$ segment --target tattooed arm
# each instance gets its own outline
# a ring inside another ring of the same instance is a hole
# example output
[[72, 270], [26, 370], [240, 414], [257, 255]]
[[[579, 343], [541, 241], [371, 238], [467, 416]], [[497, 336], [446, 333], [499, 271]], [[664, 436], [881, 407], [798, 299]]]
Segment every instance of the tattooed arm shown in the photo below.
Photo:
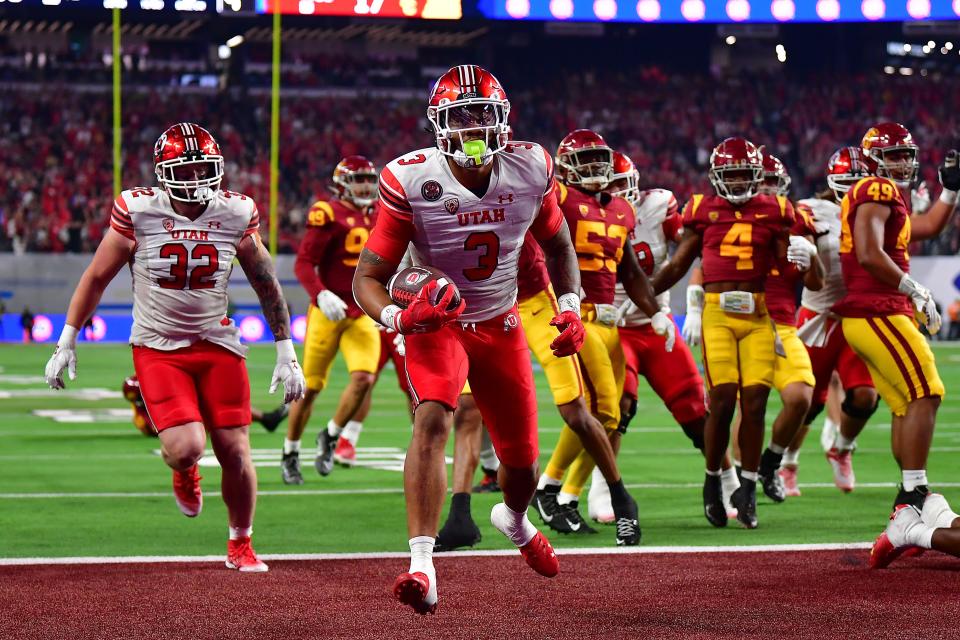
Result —
[[368, 248], [364, 248], [360, 255], [353, 281], [353, 291], [356, 302], [369, 316], [379, 322], [384, 308], [393, 304], [386, 289], [386, 284], [396, 271], [398, 265], [390, 262]]
[[238, 247], [237, 258], [250, 284], [258, 296], [264, 316], [276, 341], [287, 340], [291, 337], [289, 311], [280, 285], [276, 277], [272, 260], [258, 233], [254, 233], [243, 238]]

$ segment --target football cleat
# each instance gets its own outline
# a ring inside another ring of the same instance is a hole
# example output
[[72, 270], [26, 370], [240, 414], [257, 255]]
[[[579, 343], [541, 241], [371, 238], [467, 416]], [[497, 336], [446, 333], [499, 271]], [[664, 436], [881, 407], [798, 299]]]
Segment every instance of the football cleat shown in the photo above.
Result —
[[560, 517], [569, 528], [571, 533], [584, 534], [595, 534], [598, 532], [590, 526], [583, 518], [578, 509], [578, 501], [575, 500], [560, 506]]
[[834, 478], [834, 482], [838, 489], [846, 493], [853, 492], [855, 485], [855, 476], [852, 467], [852, 450], [840, 451], [835, 447], [826, 452], [826, 457], [832, 469]]
[[452, 551], [461, 547], [471, 547], [480, 542], [482, 537], [479, 528], [473, 520], [469, 512], [463, 513], [454, 513], [452, 510], [436, 538], [434, 552], [443, 552]]
[[769, 476], [765, 475], [760, 475], [763, 493], [775, 503], [780, 503], [784, 502], [787, 496], [786, 491], [781, 478], [775, 470]]
[[901, 505], [910, 505], [914, 507], [918, 510], [922, 510], [925, 501], [930, 492], [926, 485], [921, 485], [916, 487], [910, 491], [905, 491], [902, 485], [899, 485], [899, 490], [894, 502], [893, 508], [894, 510]]
[[[598, 480], [598, 474], [594, 474], [590, 489], [588, 493], [588, 518], [602, 524], [609, 524], [617, 520], [612, 503], [609, 487], [601, 475]], [[634, 509], [637, 507], [634, 502]]]
[[497, 493], [502, 492], [498, 482], [497, 471], [490, 470], [482, 467], [483, 477], [479, 483], [472, 488], [472, 493]]
[[301, 472], [300, 464], [299, 451], [290, 451], [292, 452], [282, 454], [281, 467], [282, 481], [288, 485], [301, 485], [305, 483]]
[[824, 422], [820, 435], [820, 443], [823, 450], [826, 453], [833, 449], [835, 444], [837, 435], [840, 427], [828, 417], [827, 417]]
[[333, 456], [335, 462], [343, 466], [353, 466], [356, 462], [356, 447], [348, 440], [341, 436], [337, 441], [336, 447]]
[[315, 467], [318, 473], [322, 476], [327, 476], [332, 472], [334, 465], [334, 454], [337, 444], [338, 437], [329, 435], [327, 428], [322, 428], [318, 434], [316, 442], [316, 450]]
[[234, 540], [228, 540], [227, 551], [227, 558], [225, 564], [227, 568], [239, 570], [241, 572], [267, 572], [269, 569], [268, 565], [261, 561], [253, 550], [250, 537], [241, 537]]
[[186, 471], [173, 470], [173, 489], [176, 503], [181, 512], [188, 517], [196, 517], [202, 510], [203, 499], [200, 483], [202, 479], [199, 473], [198, 465], [195, 464]]
[[908, 531], [912, 528], [918, 526], [924, 526], [918, 509], [911, 505], [903, 504], [896, 507], [885, 530], [875, 541], [871, 550], [867, 565], [872, 569], [881, 569], [885, 568], [898, 558], [918, 556], [924, 552], [922, 548], [907, 543]]
[[394, 595], [398, 601], [413, 608], [415, 612], [423, 615], [436, 613], [438, 604], [435, 593], [430, 603], [430, 579], [425, 573], [419, 572], [412, 573], [406, 572], [401, 574], [396, 578], [393, 588]]
[[639, 545], [641, 538], [641, 530], [638, 519], [638, 509], [636, 501], [629, 495], [629, 500], [627, 504], [623, 506], [622, 510], [618, 509], [616, 516], [616, 542], [618, 546], [634, 546]]
[[289, 409], [288, 405], [282, 404], [277, 408], [269, 413], [264, 413], [260, 421], [267, 432], [273, 433], [282, 421], [287, 417]]
[[801, 496], [801, 492], [799, 489], [797, 479], [798, 469], [794, 467], [782, 467], [778, 472], [784, 487], [785, 495], [789, 497], [797, 497]]
[[724, 527], [727, 525], [729, 514], [733, 507], [728, 508], [724, 504], [721, 477], [719, 476], [706, 475], [703, 490], [703, 496], [704, 512], [706, 517], [710, 524], [716, 527]]
[[738, 512], [736, 519], [746, 528], [753, 529], [758, 526], [758, 522], [756, 508], [756, 484], [746, 479], [731, 497], [731, 502]]
[[519, 548], [522, 555], [527, 564], [538, 573], [546, 577], [555, 577], [559, 572], [559, 562], [555, 552], [549, 541], [539, 530], [536, 535], [525, 545]]
[[560, 487], [555, 485], [548, 485], [544, 489], [536, 491], [534, 496], [533, 503], [544, 524], [559, 533], [573, 533], [573, 531], [562, 516], [563, 509], [558, 502]]

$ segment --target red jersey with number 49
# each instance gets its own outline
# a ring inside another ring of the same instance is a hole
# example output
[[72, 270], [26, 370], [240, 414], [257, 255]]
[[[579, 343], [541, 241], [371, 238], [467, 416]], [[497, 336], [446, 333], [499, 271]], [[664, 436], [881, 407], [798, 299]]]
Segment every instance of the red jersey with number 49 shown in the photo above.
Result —
[[[768, 313], [775, 323], [792, 326], [796, 326], [798, 283], [803, 279], [803, 274], [791, 263], [783, 274], [776, 265], [770, 272], [765, 283], [765, 300]], [[816, 232], [813, 226], [812, 213], [807, 205], [797, 205], [795, 208], [796, 220], [790, 231], [790, 235], [809, 236], [815, 236]]]
[[596, 196], [559, 184], [558, 199], [572, 236], [580, 270], [583, 301], [598, 304], [613, 304], [618, 267], [622, 259], [628, 238], [636, 225], [636, 214], [632, 205], [621, 197], [613, 196], [603, 205]]
[[512, 142], [495, 157], [489, 185], [481, 197], [462, 185], [453, 175], [446, 157], [436, 148], [421, 149], [389, 163], [381, 173], [377, 219], [366, 249], [397, 265], [411, 242], [414, 263], [436, 267], [452, 279], [467, 305], [460, 319], [464, 322], [480, 322], [507, 312], [516, 303], [518, 266], [522, 245], [528, 230], [539, 240], [549, 239], [558, 232], [563, 222], [557, 203], [554, 185], [552, 160], [542, 147], [534, 143]]
[[162, 350], [173, 350], [188, 346], [200, 340], [207, 340], [245, 356], [237, 327], [226, 316], [228, 302], [227, 287], [238, 245], [244, 238], [257, 232], [259, 227], [257, 207], [252, 199], [239, 193], [219, 190], [200, 216], [193, 221], [175, 212], [165, 191], [157, 188], [136, 188], [121, 193], [114, 203], [111, 221], [112, 229], [136, 242], [131, 268], [133, 279], [134, 307], [130, 343]]
[[308, 214], [306, 234], [300, 244], [294, 268], [295, 275], [314, 302], [319, 292], [326, 289], [332, 291], [348, 305], [347, 313], [349, 317], [359, 317], [362, 313], [352, 295], [352, 282], [360, 253], [368, 238], [372, 227], [372, 212], [362, 212], [337, 199], [318, 201], [311, 208]]
[[856, 245], [853, 233], [858, 209], [862, 204], [875, 203], [888, 207], [891, 212], [884, 225], [883, 250], [903, 272], [909, 273], [909, 260], [908, 247], [911, 236], [910, 211], [901, 191], [894, 182], [886, 178], [870, 177], [859, 181], [847, 192], [841, 203], [841, 235], [839, 252], [843, 276], [847, 291], [845, 296], [832, 308], [836, 313], [848, 317], [870, 317], [901, 314], [913, 316], [913, 308], [910, 298], [897, 289], [878, 280], [859, 264], [856, 254]]
[[716, 282], [764, 282], [776, 259], [776, 239], [787, 237], [790, 227], [795, 223], [795, 214], [791, 203], [783, 196], [759, 195], [740, 205], [736, 205], [719, 196], [695, 194], [683, 209], [682, 219], [684, 225], [702, 236], [701, 263], [705, 284]]

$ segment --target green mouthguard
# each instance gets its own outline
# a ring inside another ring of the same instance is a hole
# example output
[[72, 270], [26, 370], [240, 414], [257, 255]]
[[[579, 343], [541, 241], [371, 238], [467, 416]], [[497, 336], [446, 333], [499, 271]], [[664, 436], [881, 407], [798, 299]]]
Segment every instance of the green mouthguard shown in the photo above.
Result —
[[464, 152], [467, 156], [472, 157], [477, 165], [482, 164], [482, 157], [486, 150], [486, 145], [484, 141], [480, 140], [471, 140], [463, 143], [463, 148]]

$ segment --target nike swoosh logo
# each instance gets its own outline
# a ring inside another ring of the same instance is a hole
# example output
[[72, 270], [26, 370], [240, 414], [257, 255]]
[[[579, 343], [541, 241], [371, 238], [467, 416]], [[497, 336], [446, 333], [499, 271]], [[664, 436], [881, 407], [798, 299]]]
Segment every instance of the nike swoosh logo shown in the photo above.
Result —
[[569, 527], [570, 527], [572, 531], [576, 532], [577, 531], [581, 528], [581, 524], [580, 523], [576, 523], [576, 524], [572, 522], [568, 519], [564, 519]]
[[542, 504], [538, 499], [537, 503], [537, 507], [542, 519], [547, 523], [552, 522], [554, 515], [548, 515], [542, 506]]
[[531, 312], [531, 316], [535, 316], [539, 314], [542, 310], [543, 309], [539, 309]]

